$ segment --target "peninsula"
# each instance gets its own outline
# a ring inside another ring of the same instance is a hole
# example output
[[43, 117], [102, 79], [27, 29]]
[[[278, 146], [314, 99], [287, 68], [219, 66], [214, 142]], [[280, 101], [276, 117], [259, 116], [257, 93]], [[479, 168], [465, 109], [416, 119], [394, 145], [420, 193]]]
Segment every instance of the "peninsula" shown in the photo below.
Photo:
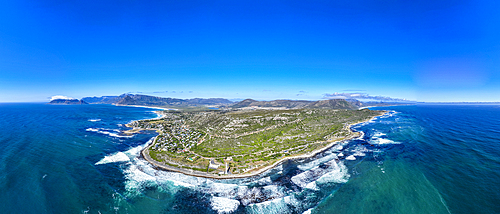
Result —
[[143, 130], [154, 130], [158, 132], [158, 136], [140, 153], [148, 162], [160, 168], [195, 176], [222, 179], [249, 177], [263, 172], [288, 159], [310, 157], [342, 141], [358, 137], [360, 133], [356, 133], [349, 130], [351, 125], [369, 120], [384, 113], [383, 111], [341, 109], [311, 108], [290, 109], [285, 107], [268, 107], [249, 106], [240, 108], [215, 111], [161, 111], [163, 118], [135, 121], [128, 124], [132, 132]]

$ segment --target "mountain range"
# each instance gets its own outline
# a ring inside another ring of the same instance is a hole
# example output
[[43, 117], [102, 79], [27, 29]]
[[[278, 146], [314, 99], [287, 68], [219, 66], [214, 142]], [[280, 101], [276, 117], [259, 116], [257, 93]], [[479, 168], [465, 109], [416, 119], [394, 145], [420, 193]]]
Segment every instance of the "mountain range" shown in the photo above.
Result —
[[262, 101], [258, 101], [251, 99], [247, 99], [229, 106], [233, 108], [252, 107], [252, 106], [259, 107], [283, 107], [295, 109], [301, 109], [305, 108], [316, 109], [320, 108], [333, 109], [357, 109], [362, 106], [362, 103], [356, 100], [350, 100], [348, 101], [344, 99], [335, 99], [314, 101], [300, 100], [284, 100]]
[[170, 98], [166, 98], [153, 96], [133, 94], [123, 94], [119, 96], [86, 97], [82, 98], [82, 100], [90, 104], [105, 104], [128, 105], [134, 105], [157, 106], [184, 106], [219, 105], [228, 105], [234, 103], [226, 99], [220, 98], [210, 98], [206, 99], [200, 98], [186, 99]]
[[83, 97], [82, 102], [93, 104], [103, 104], [126, 105], [136, 105], [164, 107], [192, 107], [212, 105], [216, 105], [221, 107], [234, 109], [248, 107], [283, 107], [291, 109], [299, 109], [303, 108], [314, 109], [358, 109], [362, 107], [369, 106], [398, 105], [402, 103], [361, 102], [361, 101], [354, 99], [334, 99], [314, 101], [304, 100], [283, 100], [263, 101], [259, 101], [251, 99], [246, 99], [239, 102], [233, 102], [227, 99], [221, 98], [210, 98], [206, 99], [202, 98], [185, 99], [171, 98], [166, 98], [146, 95], [130, 94], [123, 94], [119, 96]]

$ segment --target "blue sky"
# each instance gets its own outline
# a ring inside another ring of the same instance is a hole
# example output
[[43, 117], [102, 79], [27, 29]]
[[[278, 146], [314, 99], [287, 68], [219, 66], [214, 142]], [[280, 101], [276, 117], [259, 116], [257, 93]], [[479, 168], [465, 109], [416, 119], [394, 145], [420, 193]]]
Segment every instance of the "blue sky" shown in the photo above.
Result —
[[63, 95], [78, 98], [89, 96], [116, 95], [129, 92], [181, 98], [208, 97], [269, 99], [298, 99], [315, 100], [325, 98], [325, 94], [359, 92], [373, 95], [424, 101], [500, 101], [500, 3], [496, 1], [332, 1], [169, 1], [17, 1], [0, 1], [0, 102], [17, 102], [46, 101], [50, 96]]

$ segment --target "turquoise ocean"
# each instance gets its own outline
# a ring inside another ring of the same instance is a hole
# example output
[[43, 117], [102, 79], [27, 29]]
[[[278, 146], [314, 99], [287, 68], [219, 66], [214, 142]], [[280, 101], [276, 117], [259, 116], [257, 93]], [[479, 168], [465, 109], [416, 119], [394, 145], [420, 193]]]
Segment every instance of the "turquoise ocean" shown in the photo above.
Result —
[[500, 213], [500, 105], [426, 105], [383, 107], [372, 108], [389, 111], [388, 113], [369, 122], [352, 126], [353, 130], [363, 132], [363, 136], [353, 140], [343, 142], [312, 158], [286, 162], [263, 174], [251, 178], [228, 180], [216, 180], [194, 177], [172, 172], [157, 170], [140, 158], [139, 152], [156, 135], [153, 131], [124, 137], [118, 132], [128, 129], [123, 125], [135, 120], [158, 117], [152, 109], [106, 105], [50, 105], [35, 103], [0, 103], [0, 213], [253, 213]]

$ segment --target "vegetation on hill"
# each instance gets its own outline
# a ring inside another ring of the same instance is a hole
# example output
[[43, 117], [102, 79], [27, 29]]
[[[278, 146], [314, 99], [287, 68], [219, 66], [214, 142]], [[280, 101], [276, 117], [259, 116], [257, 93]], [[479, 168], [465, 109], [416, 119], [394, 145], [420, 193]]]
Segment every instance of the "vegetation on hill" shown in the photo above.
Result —
[[374, 116], [381, 114], [381, 112], [368, 110], [320, 109], [284, 109], [280, 110], [224, 111], [220, 112], [187, 112], [165, 113], [165, 117], [160, 119], [137, 121], [133, 122], [128, 126], [139, 128], [157, 130], [160, 134], [147, 151], [151, 158], [161, 163], [179, 168], [195, 170], [211, 174], [215, 173], [226, 174], [244, 174], [271, 165], [283, 158], [307, 153], [324, 147], [333, 142], [342, 140], [352, 135], [348, 127], [351, 124], [367, 120]]

